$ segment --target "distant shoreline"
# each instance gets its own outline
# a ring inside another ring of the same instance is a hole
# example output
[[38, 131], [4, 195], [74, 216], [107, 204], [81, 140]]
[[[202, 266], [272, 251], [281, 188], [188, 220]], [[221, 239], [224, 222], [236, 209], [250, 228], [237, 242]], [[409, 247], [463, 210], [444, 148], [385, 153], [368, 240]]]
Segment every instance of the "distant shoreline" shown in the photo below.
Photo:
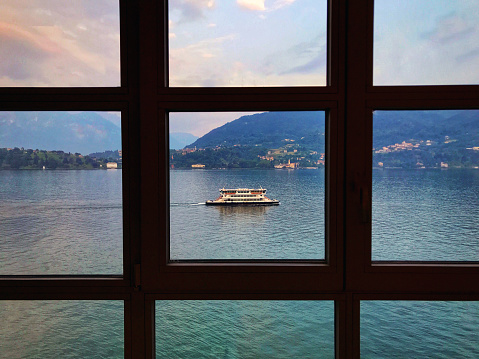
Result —
[[20, 168], [16, 169], [12, 168], [0, 168], [0, 171], [94, 171], [101, 170], [99, 171], [106, 170], [122, 170], [121, 166], [120, 168], [47, 168], [43, 169], [35, 168]]

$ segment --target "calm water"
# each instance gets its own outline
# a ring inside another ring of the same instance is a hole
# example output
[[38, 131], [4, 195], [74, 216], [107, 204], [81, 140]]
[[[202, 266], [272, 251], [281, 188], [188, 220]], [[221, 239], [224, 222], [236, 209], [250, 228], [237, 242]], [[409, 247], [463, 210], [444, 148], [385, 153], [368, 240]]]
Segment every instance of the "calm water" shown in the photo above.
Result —
[[389, 358], [393, 359], [414, 358], [433, 358], [438, 359], [479, 358], [479, 302], [461, 302], [387, 301], [363, 301], [361, 305], [361, 358]]
[[35, 359], [86, 358], [91, 359], [114, 358], [122, 358], [124, 350], [124, 333], [123, 318], [124, 304], [120, 301], [93, 301], [89, 300], [59, 301], [44, 300], [34, 301], [0, 301], [0, 358], [11, 359], [19, 359], [30, 358]]
[[[170, 217], [171, 259], [324, 259], [324, 170], [256, 170], [170, 170]], [[280, 206], [223, 208], [198, 204], [210, 199], [216, 199], [219, 195], [219, 189], [224, 187], [235, 188], [257, 188], [261, 186], [267, 189], [266, 196], [281, 201]]]
[[165, 359], [174, 358], [220, 358], [224, 359], [241, 358], [265, 358], [278, 359], [301, 358], [334, 358], [334, 301], [208, 301], [156, 301], [156, 327], [165, 329], [157, 332], [156, 340], [157, 344], [156, 357]]
[[58, 170], [52, 171], [25, 170], [21, 171], [0, 171], [0, 275], [22, 274], [48, 275], [53, 274], [123, 274], [122, 249], [123, 238], [122, 229], [122, 179], [120, 170], [94, 170], [90, 171]]
[[[171, 171], [171, 254], [174, 259], [324, 259], [324, 174], [323, 170], [271, 171], [209, 171]], [[122, 274], [121, 171], [0, 171], [0, 274]], [[331, 302], [221, 301], [157, 301], [157, 356], [167, 358], [328, 358], [333, 356], [334, 345], [331, 330], [334, 308]], [[422, 171], [382, 170], [374, 174], [373, 259], [478, 260], [478, 233], [475, 224], [478, 217], [478, 170]], [[123, 306], [121, 302], [1, 301], [0, 306], [0, 357], [17, 358], [47, 358], [70, 357], [112, 358], [123, 357]], [[479, 303], [435, 302], [379, 302], [362, 303], [361, 355], [366, 358], [396, 357], [479, 358]], [[218, 189], [224, 186], [239, 187], [262, 186], [268, 190], [267, 195], [281, 201], [281, 206], [264, 208], [237, 208], [221, 209], [197, 204], [218, 197]], [[71, 352], [72, 343], [80, 343]]]
[[372, 260], [475, 261], [479, 261], [479, 170], [453, 169], [443, 170], [435, 169], [411, 170], [373, 170]]

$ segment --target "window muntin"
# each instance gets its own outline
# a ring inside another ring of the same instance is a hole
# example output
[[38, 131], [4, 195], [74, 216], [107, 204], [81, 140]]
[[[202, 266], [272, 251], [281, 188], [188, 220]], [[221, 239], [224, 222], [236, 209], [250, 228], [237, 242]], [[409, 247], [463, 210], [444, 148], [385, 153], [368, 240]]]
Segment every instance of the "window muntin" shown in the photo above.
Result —
[[0, 305], [0, 345], [2, 349], [2, 356], [6, 358], [60, 358], [64, 357], [87, 358], [119, 358], [124, 356], [124, 301], [110, 300], [103, 301], [95, 300], [1, 300]]
[[[147, 46], [143, 46], [143, 50], [142, 53], [145, 57], [149, 57], [150, 56], [154, 57], [154, 53], [152, 52], [145, 51], [145, 47], [147, 47], [151, 45], [152, 48], [156, 48], [155, 45], [156, 44], [147, 44]], [[40, 284], [35, 284], [35, 286], [40, 285], [40, 291], [55, 291], [59, 289], [58, 285], [57, 287], [49, 288], [45, 286], [41, 287], [43, 286], [39, 283]], [[362, 95], [362, 91], [361, 93], [360, 91], [352, 91], [348, 94], [352, 97], [354, 97], [358, 95], [358, 92], [359, 92], [359, 95]], [[358, 122], [362, 125], [366, 122], [362, 116], [358, 116], [357, 118]], [[84, 288], [84, 291], [89, 292], [96, 290], [96, 289], [93, 288], [93, 286], [88, 286]], [[355, 17], [363, 15], [360, 11], [359, 14], [358, 14], [351, 12], [350, 11], [350, 16], [353, 17]], [[137, 303], [135, 306], [135, 309], [139, 310], [141, 312], [143, 308], [142, 309], [142, 304], [138, 305]], [[25, 292], [30, 293], [35, 292], [35, 290], [31, 288], [27, 288]], [[356, 240], [355, 234], [353, 232], [353, 236], [352, 241], [351, 241], [347, 244], [350, 244]], [[112, 290], [109, 288], [103, 287], [102, 290], [103, 291], [104, 290], [106, 294], [107, 290], [109, 292]], [[432, 92], [424, 97], [425, 98], [431, 96], [429, 97], [434, 97], [433, 90]], [[354, 10], [354, 4], [351, 2], [349, 2], [349, 6], [351, 6], [351, 10]], [[148, 24], [151, 25], [149, 29], [153, 29], [156, 25], [156, 23], [153, 24]], [[120, 288], [122, 289], [113, 289], [113, 291], [124, 291], [124, 288]], [[350, 117], [348, 122], [349, 126], [352, 122], [354, 122]], [[146, 248], [145, 252], [147, 253], [150, 246], [148, 245], [144, 248]], [[143, 19], [141, 20], [144, 20], [145, 11], [143, 11], [143, 16], [139, 16]], [[338, 96], [339, 100], [343, 102], [343, 98], [340, 96]], [[128, 17], [127, 20], [130, 20], [135, 17], [133, 15], [132, 17]], [[351, 314], [350, 311], [348, 311], [347, 310], [346, 315], [347, 316]], [[405, 107], [410, 107], [411, 104], [409, 103], [405, 105], [407, 106]], [[369, 156], [369, 153], [370, 147], [369, 145], [367, 156]], [[356, 159], [353, 155], [352, 157], [352, 161], [356, 160]], [[344, 185], [346, 186], [345, 187], [349, 188], [349, 183]], [[473, 291], [476, 289], [472, 288], [473, 285], [471, 284], [471, 290]], [[354, 38], [350, 39], [352, 40], [357, 40], [358, 38], [356, 37]], [[359, 113], [361, 113], [362, 109], [363, 108], [359, 108]], [[358, 109], [354, 108], [353, 108], [353, 113]], [[331, 3], [337, 4], [339, 3], [334, 1]], [[391, 96], [394, 98], [396, 97], [396, 94], [395, 94]], [[354, 148], [353, 151], [358, 151], [357, 148]], [[142, 155], [146, 155], [146, 151], [142, 153]], [[90, 97], [86, 99], [91, 101], [91, 97]], [[10, 100], [10, 97], [7, 97], [7, 101]], [[358, 256], [361, 256], [361, 253], [358, 252]], [[346, 10], [346, 6], [345, 7], [344, 5], [343, 10]], [[415, 276], [413, 275], [407, 274], [411, 277]], [[465, 288], [466, 286], [467, 285], [463, 285], [462, 288]], [[149, 175], [151, 174], [149, 172], [145, 172]], [[349, 267], [350, 268], [351, 268], [350, 263], [348, 263]], [[435, 276], [434, 278], [439, 278], [439, 276]], [[66, 295], [67, 297], [71, 297], [71, 295]], [[350, 52], [350, 54], [353, 54], [355, 52]], [[340, 108], [340, 111], [344, 110], [342, 109], [344, 108]], [[149, 234], [148, 234], [144, 237], [148, 237]], [[133, 20], [133, 24], [135, 22], [134, 18]], [[132, 241], [136, 243], [136, 240], [134, 240]], [[145, 339], [141, 337], [140, 340]], [[151, 70], [152, 69], [147, 69], [147, 71]], [[352, 273], [348, 272], [347, 274], [350, 274]], [[474, 283], [474, 281], [469, 282], [472, 283]], [[438, 284], [438, 286], [441, 286], [441, 284]], [[350, 329], [349, 327], [349, 323], [348, 325], [348, 329]], [[350, 41], [350, 43], [353, 42], [355, 41]], [[143, 101], [141, 104], [144, 105]], [[357, 209], [355, 208], [354, 208], [353, 211]], [[344, 15], [344, 13], [340, 13], [343, 15]], [[8, 288], [6, 291], [8, 293]], [[142, 319], [140, 318], [139, 320], [141, 321]], [[383, 95], [384, 95], [384, 93], [380, 94]], [[461, 291], [464, 293], [464, 290]], [[341, 4], [345, 4], [343, 3], [341, 2]], [[469, 96], [473, 96], [471, 95], [469, 94]], [[62, 99], [65, 97], [61, 97]], [[22, 101], [24, 100], [22, 97]], [[340, 118], [340, 122], [342, 122], [341, 120]], [[469, 290], [468, 288], [468, 292], [469, 294]], [[347, 275], [346, 274], [346, 279], [347, 277]], [[362, 3], [361, 6], [363, 6]], [[148, 5], [145, 6], [148, 7]], [[349, 80], [351, 80], [350, 77]], [[134, 103], [136, 102], [134, 101], [133, 101]], [[224, 109], [224, 107], [221, 108]], [[135, 112], [135, 110], [132, 111]], [[154, 118], [154, 116], [151, 117]], [[443, 276], [440, 277], [443, 278]], [[360, 284], [357, 285], [360, 286]], [[4, 292], [2, 293], [5, 293], [5, 290]], [[366, 18], [365, 16], [364, 19]], [[132, 108], [134, 107], [133, 105]], [[351, 197], [353, 196], [352, 194]], [[298, 277], [300, 276], [299, 274]], [[72, 282], [71, 280], [70, 283]]]
[[174, 87], [247, 87], [282, 86], [325, 86], [327, 67], [327, 0], [287, 1], [241, 0], [228, 2], [209, 0], [195, 2], [176, 0], [170, 0], [169, 5], [169, 85]]
[[[325, 113], [321, 111], [297, 111], [293, 112], [268, 112], [245, 115], [237, 113], [169, 113], [171, 146], [174, 146], [179, 135], [176, 129], [193, 132], [203, 136], [180, 150], [170, 150], [170, 260], [269, 259], [325, 259], [325, 166], [326, 162], [325, 145]], [[261, 206], [205, 205], [206, 200], [215, 200], [222, 196], [233, 203], [237, 198], [247, 202], [255, 198], [244, 197], [244, 193], [222, 194], [218, 190], [223, 189], [266, 189], [266, 197], [281, 202], [276, 206]]]
[[469, 358], [477, 357], [479, 353], [477, 331], [479, 324], [479, 302], [447, 301], [361, 301], [361, 357], [370, 358], [411, 358], [430, 357], [447, 359], [456, 357]]
[[440, 111], [375, 111], [373, 117], [373, 183], [372, 260], [452, 261], [479, 261], [477, 250], [479, 234], [476, 224], [478, 214], [479, 182], [479, 147], [475, 147], [479, 132], [479, 111], [474, 110]]
[[374, 85], [446, 85], [479, 84], [479, 29], [477, 25], [477, 14], [479, 9], [477, 1], [455, 1], [439, 0], [435, 1], [421, 0], [405, 1], [375, 0], [374, 5], [374, 40], [373, 81]]
[[11, 111], [0, 113], [1, 138], [0, 147], [0, 231], [2, 235], [0, 241], [0, 275], [123, 274], [122, 164], [120, 112]]
[[156, 314], [156, 358], [166, 358], [179, 357], [184, 358], [237, 357], [306, 358], [334, 358], [334, 301], [287, 301], [253, 300], [161, 300], [156, 302], [155, 310]]
[[0, 5], [0, 73], [0, 87], [120, 87], [120, 17], [118, 0], [73, 0], [69, 1], [45, 0], [28, 0], [28, 5], [14, 0], [3, 0]]

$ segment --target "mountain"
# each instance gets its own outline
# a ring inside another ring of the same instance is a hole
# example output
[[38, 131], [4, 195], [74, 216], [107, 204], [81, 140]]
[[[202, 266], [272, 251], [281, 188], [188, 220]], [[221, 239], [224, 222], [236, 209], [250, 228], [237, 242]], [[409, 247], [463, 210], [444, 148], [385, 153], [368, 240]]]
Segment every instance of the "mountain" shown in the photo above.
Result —
[[[229, 147], [236, 145], [249, 146], [260, 146], [268, 148], [280, 148], [289, 142], [308, 147], [317, 146], [324, 147], [324, 127], [325, 121], [324, 112], [320, 111], [315, 112], [311, 111], [297, 112], [268, 112], [241, 117], [211, 131], [186, 147], [202, 148]], [[373, 147], [378, 148], [412, 140], [423, 141], [444, 142], [446, 136], [455, 140], [464, 147], [472, 147], [479, 146], [479, 110], [429, 110], [425, 111], [375, 111], [373, 119]]]
[[455, 111], [376, 111], [373, 118], [373, 130], [374, 134], [373, 145], [373, 164], [381, 167], [422, 168], [455, 167], [463, 167], [472, 168], [479, 167], [479, 110], [460, 110]]
[[106, 150], [116, 150], [121, 149], [121, 129], [97, 113], [93, 112], [79, 112], [74, 113], [59, 111], [17, 111], [13, 112], [0, 112], [0, 148], [8, 147], [12, 148], [16, 147], [28, 149], [53, 150], [76, 153], [80, 153], [84, 155], [95, 152], [102, 152]]
[[249, 146], [261, 146], [269, 148], [278, 148], [288, 143], [293, 143], [306, 146], [319, 146], [324, 148], [325, 116], [323, 111], [297, 111], [293, 112], [268, 112], [244, 116], [230, 122], [211, 131], [188, 146], [187, 147], [207, 148], [220, 146], [227, 147], [236, 145]]
[[[172, 153], [170, 164], [176, 168], [190, 168], [194, 164], [203, 164], [208, 168], [250, 168], [254, 167], [269, 168], [289, 162], [297, 163], [299, 167], [315, 167], [325, 164], [322, 155], [325, 151], [325, 112], [269, 112], [241, 117], [211, 131], [188, 146], [192, 150], [187, 153]], [[375, 111], [373, 118], [373, 162], [380, 167], [425, 168], [454, 167], [479, 167], [479, 110], [461, 110], [429, 111]]]
[[169, 148], [179, 150], [177, 149], [182, 149], [186, 146], [191, 144], [196, 140], [199, 138], [189, 133], [175, 132], [169, 134]]
[[479, 146], [479, 110], [452, 110], [450, 111], [375, 111], [373, 119], [373, 147], [378, 148], [411, 140], [424, 141], [428, 140], [443, 143], [446, 136], [454, 140], [463, 147], [468, 147]]

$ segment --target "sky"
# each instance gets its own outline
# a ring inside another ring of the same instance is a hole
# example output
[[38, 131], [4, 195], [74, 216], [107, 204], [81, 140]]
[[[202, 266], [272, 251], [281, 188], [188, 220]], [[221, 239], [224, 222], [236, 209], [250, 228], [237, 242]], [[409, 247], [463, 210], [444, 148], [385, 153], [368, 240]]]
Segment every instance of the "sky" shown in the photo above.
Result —
[[169, 72], [170, 86], [176, 87], [189, 86], [322, 86], [326, 85], [327, 0], [171, 0], [169, 4]]
[[251, 112], [179, 112], [169, 113], [169, 128], [171, 133], [178, 132], [183, 132], [190, 133], [198, 137], [202, 136], [214, 129], [234, 120], [246, 115], [251, 115], [259, 112], [250, 111]]
[[14, 87], [23, 86], [42, 87], [101, 86], [116, 87], [120, 85], [120, 45], [119, 22], [119, 5], [117, 0], [0, 0], [0, 87]]
[[373, 69], [374, 85], [432, 85], [455, 84], [479, 84], [479, 0], [375, 0], [374, 50], [374, 65]]
[[[192, 86], [326, 86], [326, 0], [169, 0], [169, 61], [170, 87]], [[119, 0], [0, 0], [0, 86], [120, 86]], [[376, 0], [374, 34], [374, 85], [479, 84], [479, 0]], [[172, 114], [170, 128], [171, 132], [189, 132], [199, 136], [245, 113]]]

